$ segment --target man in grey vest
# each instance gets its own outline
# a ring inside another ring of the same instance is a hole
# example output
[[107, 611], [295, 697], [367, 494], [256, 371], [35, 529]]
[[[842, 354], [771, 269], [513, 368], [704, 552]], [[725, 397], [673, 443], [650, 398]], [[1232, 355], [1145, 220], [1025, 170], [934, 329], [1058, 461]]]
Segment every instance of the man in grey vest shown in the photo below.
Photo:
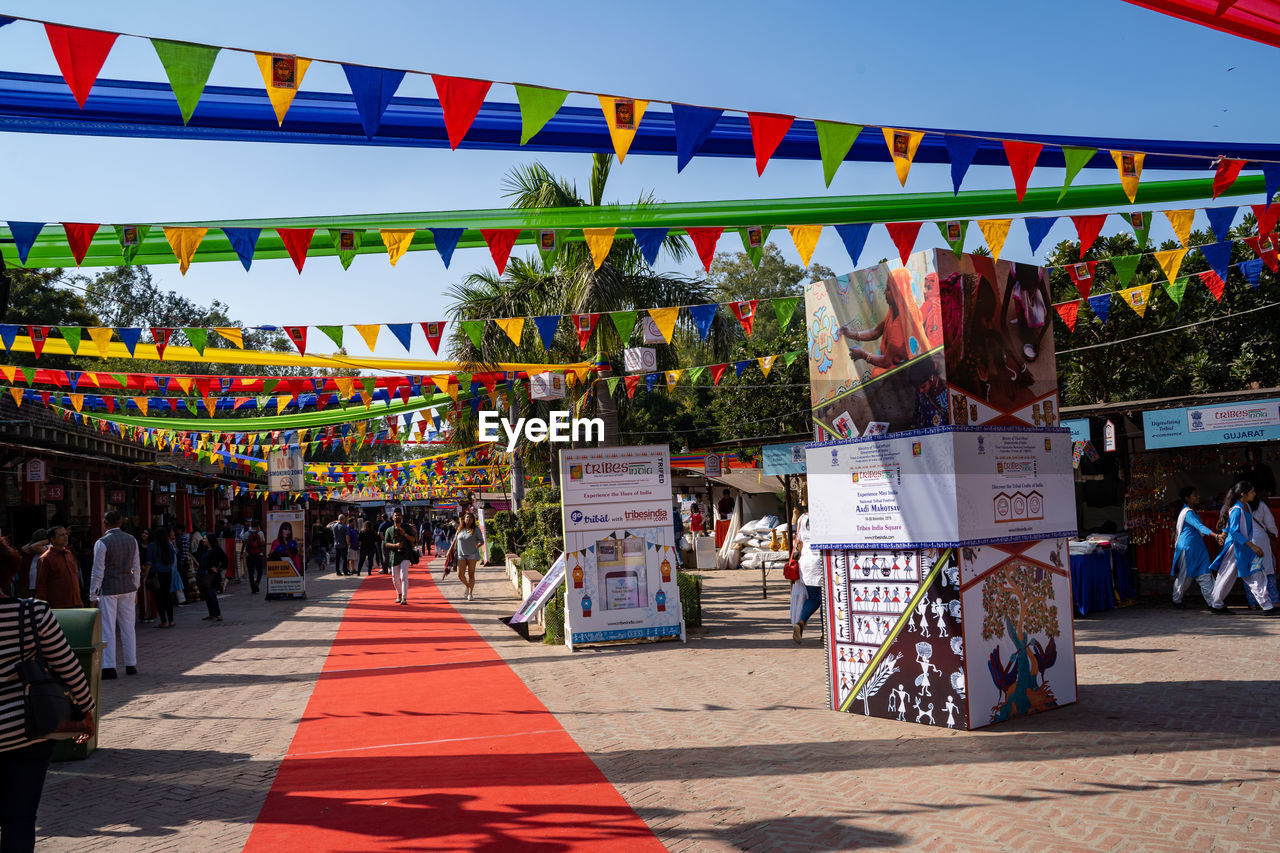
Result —
[[128, 675], [137, 674], [136, 642], [135, 638], [136, 594], [141, 582], [141, 569], [137, 543], [134, 537], [120, 530], [121, 514], [114, 509], [104, 515], [105, 534], [95, 543], [91, 578], [89, 587], [91, 603], [97, 603], [102, 613], [102, 626], [105, 645], [102, 663], [102, 679], [116, 679], [117, 633], [119, 629], [119, 649]]

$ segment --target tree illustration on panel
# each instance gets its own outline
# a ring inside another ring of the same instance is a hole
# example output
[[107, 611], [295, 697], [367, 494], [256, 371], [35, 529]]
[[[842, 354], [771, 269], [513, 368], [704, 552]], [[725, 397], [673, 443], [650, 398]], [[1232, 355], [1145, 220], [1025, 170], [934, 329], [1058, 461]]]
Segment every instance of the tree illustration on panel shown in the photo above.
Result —
[[[987, 640], [1005, 638], [1006, 632], [1015, 646], [1007, 664], [1002, 663], [1000, 644], [992, 650], [987, 666], [993, 681], [1004, 697], [992, 708], [991, 721], [995, 722], [1056, 707], [1057, 703], [1046, 677], [1046, 671], [1055, 663], [1057, 655], [1056, 638], [1060, 634], [1057, 606], [1051, 604], [1054, 594], [1051, 572], [1040, 566], [1016, 559], [995, 570], [984, 580], [982, 590], [984, 619], [982, 637]], [[1044, 635], [1044, 643], [1034, 635]]]

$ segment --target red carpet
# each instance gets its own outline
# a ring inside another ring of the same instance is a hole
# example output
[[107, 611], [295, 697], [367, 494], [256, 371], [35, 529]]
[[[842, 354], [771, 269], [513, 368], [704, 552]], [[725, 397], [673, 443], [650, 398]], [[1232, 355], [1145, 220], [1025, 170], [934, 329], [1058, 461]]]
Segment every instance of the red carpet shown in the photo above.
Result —
[[411, 570], [409, 607], [396, 606], [390, 576], [376, 575], [365, 579], [349, 603], [322, 672], [245, 848], [254, 853], [309, 851], [654, 851], [666, 849], [529, 689], [444, 598], [422, 565]]

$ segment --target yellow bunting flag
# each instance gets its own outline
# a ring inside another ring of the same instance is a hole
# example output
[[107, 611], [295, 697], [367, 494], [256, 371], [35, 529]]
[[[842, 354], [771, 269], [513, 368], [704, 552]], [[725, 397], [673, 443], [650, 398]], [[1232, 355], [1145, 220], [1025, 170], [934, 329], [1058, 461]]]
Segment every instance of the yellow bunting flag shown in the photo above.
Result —
[[802, 225], [800, 226], [787, 226], [787, 229], [800, 256], [804, 267], [808, 267], [810, 260], [823, 229], [823, 225]]
[[279, 125], [281, 125], [310, 63], [309, 59], [283, 54], [266, 54], [256, 53], [255, 58], [264, 80], [267, 94], [272, 105]]
[[678, 319], [680, 308], [678, 306], [658, 309], [649, 309], [648, 314], [667, 343], [671, 343], [675, 325]]
[[208, 229], [200, 227], [177, 227], [165, 226], [163, 230], [172, 250], [180, 265], [180, 272], [183, 276], [188, 271], [193, 256], [207, 233]]
[[361, 336], [370, 351], [374, 351], [378, 339], [381, 326], [378, 324], [359, 324], [353, 326]]
[[293, 399], [293, 395], [287, 394], [282, 395], [275, 396], [275, 401], [278, 414], [283, 412], [286, 407]]
[[1155, 252], [1153, 256], [1166, 276], [1171, 287], [1172, 287], [1183, 259], [1189, 250], [1181, 247], [1181, 249]]
[[450, 383], [450, 374], [434, 374], [430, 377], [441, 393], [449, 393]]
[[102, 358], [108, 357], [111, 340], [114, 334], [113, 329], [105, 327], [89, 327], [88, 332], [91, 339], [97, 347]]
[[683, 371], [681, 370], [669, 370], [665, 372], [665, 378], [668, 389], [672, 389], [676, 386]]
[[380, 234], [388, 253], [391, 266], [394, 267], [399, 259], [408, 249], [416, 233], [415, 229], [381, 229]]
[[521, 340], [525, 321], [525, 317], [509, 318], [495, 319], [494, 321], [515, 345], [519, 347]]
[[447, 378], [447, 393], [453, 401], [457, 402], [459, 398], [459, 383], [457, 377], [453, 375], [449, 375]]
[[213, 418], [216, 412], [216, 399], [210, 394], [205, 396], [204, 395], [205, 412], [208, 417]]
[[897, 129], [887, 127], [882, 129], [885, 140], [891, 154], [900, 184], [904, 186], [919, 145], [923, 137], [923, 132]]
[[1187, 246], [1194, 217], [1195, 210], [1190, 209], [1186, 210], [1175, 210], [1163, 211], [1180, 242], [1183, 246]]
[[96, 387], [101, 387], [101, 385], [97, 374], [93, 372], [87, 372], [83, 374], [84, 379], [90, 384]]
[[773, 355], [762, 357], [757, 359], [761, 370], [764, 376], [767, 378], [777, 356]]
[[192, 377], [177, 376], [174, 377], [174, 381], [182, 391], [184, 395], [189, 394], [194, 381]]
[[243, 329], [236, 327], [214, 327], [214, 331], [222, 337], [230, 342], [239, 349], [244, 349]]
[[637, 129], [649, 102], [644, 100], [599, 96], [599, 100], [619, 163], [624, 161]]
[[9, 390], [15, 402], [15, 406], [20, 407], [23, 401], [24, 393], [22, 388], [12, 387]]
[[610, 250], [614, 240], [617, 228], [583, 228], [583, 234], [594, 264], [595, 269], [600, 269]]
[[[0, 365], [0, 376], [3, 376], [4, 380], [8, 382], [12, 382], [16, 381], [17, 373], [18, 368], [5, 365]], [[86, 376], [93, 375], [91, 374], [86, 374]]]
[[346, 400], [351, 397], [354, 381], [353, 377], [334, 377], [334, 381], [341, 399]]
[[73, 407], [77, 413], [81, 413], [85, 394], [74, 393], [69, 395], [70, 400]]
[[133, 400], [142, 414], [146, 415], [148, 414], [149, 400], [145, 395], [132, 398]]
[[1149, 283], [1144, 285], [1131, 288], [1121, 291], [1125, 301], [1140, 317], [1144, 317], [1149, 302], [1151, 289], [1152, 285]]
[[991, 253], [993, 261], [997, 262], [1011, 226], [1011, 219], [997, 219], [981, 220], [976, 220]]
[[1145, 154], [1137, 152], [1110, 151], [1120, 176], [1122, 187], [1131, 203], [1135, 201], [1136, 194], [1143, 165]]

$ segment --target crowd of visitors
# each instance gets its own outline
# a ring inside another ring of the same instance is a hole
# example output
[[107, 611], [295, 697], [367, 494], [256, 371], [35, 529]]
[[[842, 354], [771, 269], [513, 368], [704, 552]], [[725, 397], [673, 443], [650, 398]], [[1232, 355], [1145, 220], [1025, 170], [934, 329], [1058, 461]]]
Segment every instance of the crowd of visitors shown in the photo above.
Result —
[[[1238, 580], [1243, 581], [1249, 605], [1262, 609], [1265, 616], [1280, 617], [1280, 594], [1277, 590], [1276, 571], [1277, 527], [1268, 503], [1270, 495], [1247, 480], [1240, 480], [1228, 491], [1224, 498], [1213, 531], [1204, 525], [1198, 514], [1201, 498], [1195, 486], [1184, 487], [1180, 493], [1183, 503], [1175, 527], [1175, 547], [1171, 573], [1174, 577], [1173, 602], [1175, 607], [1186, 608], [1185, 594], [1192, 582], [1196, 583], [1211, 613], [1229, 616], [1232, 612], [1224, 603]], [[1220, 549], [1216, 558], [1210, 559], [1205, 537], [1215, 540]]]

